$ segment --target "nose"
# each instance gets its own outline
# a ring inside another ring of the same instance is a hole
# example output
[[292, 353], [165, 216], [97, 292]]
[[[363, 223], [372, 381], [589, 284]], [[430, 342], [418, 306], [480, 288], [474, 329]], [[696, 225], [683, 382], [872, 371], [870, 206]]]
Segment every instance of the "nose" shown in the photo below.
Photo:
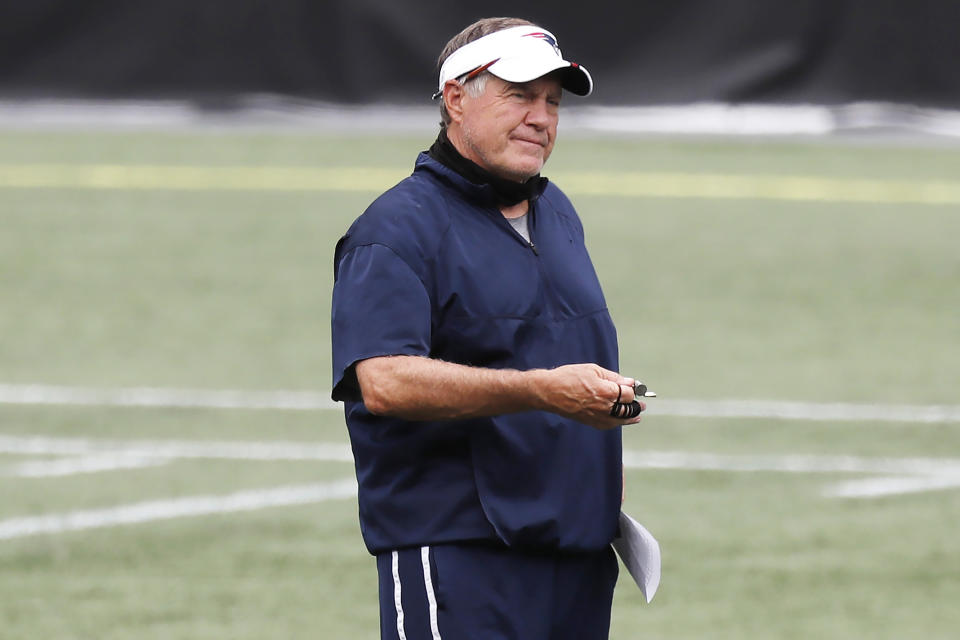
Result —
[[529, 125], [539, 130], [545, 129], [549, 127], [551, 121], [555, 116], [551, 113], [550, 106], [545, 98], [540, 98], [530, 101], [525, 121]]

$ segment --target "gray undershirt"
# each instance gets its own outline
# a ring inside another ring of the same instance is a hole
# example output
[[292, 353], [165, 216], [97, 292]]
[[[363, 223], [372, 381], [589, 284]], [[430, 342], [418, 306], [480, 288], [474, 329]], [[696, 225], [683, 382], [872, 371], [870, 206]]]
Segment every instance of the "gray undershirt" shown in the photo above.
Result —
[[528, 214], [524, 214], [515, 218], [506, 218], [510, 224], [529, 244], [530, 238], [528, 226]]

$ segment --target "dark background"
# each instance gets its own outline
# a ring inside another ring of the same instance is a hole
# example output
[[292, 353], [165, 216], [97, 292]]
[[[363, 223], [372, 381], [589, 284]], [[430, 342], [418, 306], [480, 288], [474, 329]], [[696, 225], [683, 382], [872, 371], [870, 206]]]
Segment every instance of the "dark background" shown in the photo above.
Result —
[[426, 103], [436, 86], [435, 59], [447, 39], [476, 18], [502, 14], [527, 17], [555, 33], [566, 57], [587, 65], [596, 80], [596, 102], [611, 104], [673, 104], [699, 101], [838, 104], [856, 101], [884, 101], [960, 108], [960, 2], [945, 0], [645, 0], [634, 2], [563, 3], [554, 1], [484, 2], [478, 9], [432, 0], [0, 0], [0, 97], [183, 98], [226, 100], [239, 94], [266, 93], [345, 103], [376, 102]]

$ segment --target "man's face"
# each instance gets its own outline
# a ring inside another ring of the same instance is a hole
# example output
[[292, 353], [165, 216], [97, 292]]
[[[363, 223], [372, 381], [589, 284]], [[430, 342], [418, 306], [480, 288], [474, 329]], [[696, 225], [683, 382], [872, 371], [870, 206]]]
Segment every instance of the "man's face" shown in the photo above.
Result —
[[466, 157], [497, 176], [521, 183], [539, 173], [549, 156], [555, 142], [562, 89], [560, 80], [550, 75], [522, 84], [510, 83], [491, 75], [487, 80], [485, 91], [478, 97], [465, 96], [462, 111], [462, 120], [458, 123]]

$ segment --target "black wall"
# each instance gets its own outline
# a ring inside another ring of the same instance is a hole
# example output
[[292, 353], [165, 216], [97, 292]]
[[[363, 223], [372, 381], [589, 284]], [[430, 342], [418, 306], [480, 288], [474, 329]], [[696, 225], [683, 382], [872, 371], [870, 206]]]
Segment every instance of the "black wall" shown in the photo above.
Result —
[[960, 2], [945, 0], [644, 0], [629, 2], [490, 1], [464, 7], [448, 1], [425, 0], [0, 0], [0, 97], [191, 97], [219, 99], [240, 93], [272, 93], [341, 102], [401, 101], [426, 103], [436, 84], [435, 58], [449, 37], [477, 18], [496, 14], [527, 17], [556, 33], [565, 55], [588, 66], [597, 83], [596, 102], [611, 104], [683, 103], [696, 101], [841, 103], [868, 99], [960, 108]]

